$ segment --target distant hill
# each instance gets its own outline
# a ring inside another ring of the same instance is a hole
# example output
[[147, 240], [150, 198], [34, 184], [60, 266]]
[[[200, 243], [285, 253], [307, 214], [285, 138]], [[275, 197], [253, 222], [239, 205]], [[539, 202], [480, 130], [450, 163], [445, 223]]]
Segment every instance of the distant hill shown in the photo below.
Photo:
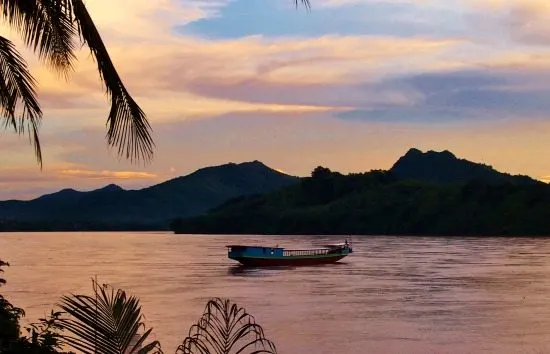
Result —
[[423, 152], [417, 149], [412, 148], [394, 164], [390, 170], [397, 178], [439, 183], [460, 182], [475, 180], [496, 183], [532, 184], [540, 182], [526, 176], [514, 176], [509, 174], [496, 171], [491, 166], [462, 159], [458, 159], [454, 154], [446, 150], [441, 152], [431, 151]]
[[43, 230], [86, 229], [166, 229], [170, 220], [178, 217], [199, 215], [231, 198], [246, 195], [254, 195], [263, 194], [298, 182], [299, 178], [281, 173], [257, 161], [236, 164], [232, 163], [200, 169], [186, 176], [179, 177], [141, 190], [125, 190], [114, 184], [90, 192], [82, 192], [71, 189], [64, 189], [58, 192], [42, 196], [30, 201], [8, 201], [0, 202], [0, 230], [31, 229]]
[[317, 167], [310, 177], [304, 178], [298, 183], [262, 196], [245, 196], [228, 201], [208, 214], [190, 218], [177, 218], [170, 226], [175, 233], [241, 234], [300, 234], [431, 235], [529, 235], [533, 236], [550, 235], [550, 186], [525, 176], [511, 176], [494, 170], [488, 166], [458, 159], [449, 152], [431, 152], [423, 153], [414, 149], [401, 158], [389, 171], [378, 170], [365, 173], [341, 174], [322, 167]]

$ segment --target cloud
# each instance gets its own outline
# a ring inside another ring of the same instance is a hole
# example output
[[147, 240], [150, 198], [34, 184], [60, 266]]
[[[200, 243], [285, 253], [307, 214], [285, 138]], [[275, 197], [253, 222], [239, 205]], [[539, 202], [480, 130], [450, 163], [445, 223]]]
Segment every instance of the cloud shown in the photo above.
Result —
[[59, 171], [60, 177], [74, 177], [90, 179], [105, 179], [112, 180], [145, 179], [156, 179], [157, 175], [152, 173], [136, 171], [96, 171], [76, 169], [65, 169]]
[[[392, 70], [397, 72], [405, 70], [409, 71], [429, 65], [434, 61], [429, 56], [450, 50], [461, 43], [456, 40], [403, 39], [388, 37], [349, 37], [327, 36], [311, 39], [296, 39], [274, 40], [258, 37], [221, 41], [213, 41], [184, 37], [158, 43], [152, 38], [146, 41], [148, 50], [138, 49], [143, 47], [115, 44], [109, 48], [112, 56], [126, 85], [150, 118], [153, 124], [176, 117], [183, 119], [217, 115], [230, 112], [275, 111], [301, 112], [314, 111], [326, 111], [353, 103], [353, 86], [346, 90], [347, 102], [337, 102], [331, 90], [362, 77], [374, 78]], [[40, 76], [46, 117], [58, 119], [56, 127], [65, 122], [93, 127], [103, 125], [108, 112], [108, 102], [103, 94], [95, 63], [88, 60], [81, 62], [69, 83], [59, 82], [42, 67], [38, 72]], [[402, 58], [409, 58], [407, 67], [401, 65]], [[45, 123], [45, 129], [51, 126]]]
[[61, 164], [53, 164], [43, 171], [33, 168], [24, 167], [16, 168], [1, 168], [0, 181], [0, 200], [16, 198], [25, 200], [32, 199], [41, 195], [54, 192], [66, 188], [73, 188], [79, 190], [91, 190], [99, 188], [111, 183], [116, 183], [121, 185], [126, 188], [134, 188], [156, 183], [166, 177], [164, 176], [159, 176], [153, 173], [140, 171], [100, 170], [90, 170], [81, 165], [63, 163]]
[[436, 72], [410, 75], [394, 78], [377, 83], [368, 92], [377, 91], [377, 87], [407, 93], [411, 100], [402, 104], [380, 105], [365, 109], [350, 110], [339, 114], [341, 118], [394, 122], [398, 121], [442, 123], [471, 120], [476, 121], [489, 120], [493, 121], [512, 118], [525, 120], [546, 118], [550, 116], [550, 87], [547, 83], [550, 76], [550, 66], [534, 68], [527, 66], [522, 68], [516, 65], [496, 65], [491, 68]]
[[[116, 183], [127, 189], [141, 188], [181, 175], [185, 175], [202, 167], [234, 162], [258, 160], [294, 175], [307, 176], [319, 164], [341, 172], [360, 172], [381, 168], [388, 168], [411, 147], [427, 150], [449, 149], [459, 156], [476, 161], [486, 162], [503, 171], [534, 176], [544, 175], [549, 168], [540, 162], [544, 159], [544, 152], [550, 150], [550, 124], [539, 121], [509, 121], [455, 122], [444, 126], [424, 121], [413, 122], [404, 120], [392, 122], [346, 120], [336, 118], [329, 112], [292, 113], [288, 112], [223, 114], [209, 119], [162, 122], [155, 126], [155, 134], [163, 138], [157, 140], [157, 153], [151, 164], [138, 168], [123, 160], [107, 159], [104, 153], [98, 153], [102, 135], [102, 129], [65, 132], [47, 136], [49, 144], [56, 149], [55, 162], [50, 159], [43, 172], [33, 165], [9, 170], [5, 164], [0, 169], [0, 175], [5, 183], [1, 185], [0, 199], [31, 196], [31, 191], [38, 191], [34, 195], [53, 192], [65, 188], [87, 190], [99, 188], [109, 183]], [[125, 179], [123, 174], [115, 178], [117, 171], [137, 173], [133, 179]], [[68, 170], [86, 171], [61, 174]], [[70, 146], [71, 148], [58, 150], [58, 146]], [[157, 178], [140, 178], [154, 174]]]
[[[421, 59], [431, 54], [449, 50], [458, 43], [452, 40], [438, 41], [417, 39], [411, 40], [393, 38], [324, 37], [316, 39], [290, 40], [274, 42], [257, 38], [223, 43], [227, 47], [228, 53], [211, 56], [206, 55], [199, 61], [200, 49], [194, 54], [195, 60], [180, 52], [167, 55], [166, 60], [157, 62], [163, 69], [155, 70], [156, 75], [164, 75], [161, 81], [164, 89], [178, 92], [184, 88], [195, 95], [214, 99], [269, 105], [276, 104], [292, 106], [305, 106], [335, 108], [358, 104], [355, 84], [367, 79], [374, 80], [388, 70], [380, 70], [382, 61], [387, 68], [397, 67], [396, 71], [409, 70], [426, 65]], [[400, 61], [405, 56], [409, 58], [409, 67], [399, 68]], [[230, 50], [244, 54], [240, 57], [231, 57]], [[388, 94], [384, 101], [399, 99]], [[219, 42], [216, 47], [219, 52], [224, 49]], [[197, 65], [185, 65], [191, 61], [202, 63]], [[215, 58], [226, 58], [222, 62]]]
[[72, 165], [66, 163], [63, 165], [55, 165], [42, 172], [26, 168], [3, 168], [0, 178], [0, 184], [16, 184], [40, 182], [55, 182], [72, 183], [66, 181], [70, 180], [79, 181], [85, 185], [87, 180], [96, 180], [98, 179], [116, 181], [117, 180], [131, 180], [156, 179], [160, 178], [156, 174], [148, 172], [138, 171], [114, 171], [106, 170], [96, 171], [82, 168], [82, 166], [74, 165], [71, 167], [64, 167]]
[[[44, 117], [41, 133], [46, 166], [40, 173], [27, 139], [7, 133], [0, 136], [0, 170], [7, 180], [2, 187], [12, 195], [79, 186], [96, 189], [114, 178], [126, 186], [140, 186], [190, 172], [205, 165], [258, 159], [294, 174], [307, 175], [319, 163], [340, 171], [358, 171], [386, 167], [411, 146], [435, 150], [449, 149], [460, 155], [487, 162], [510, 172], [542, 176], [549, 170], [533, 157], [550, 148], [546, 141], [550, 128], [540, 123], [549, 113], [550, 52], [544, 47], [548, 8], [542, 1], [420, 0], [314, 0], [312, 12], [294, 9], [292, 0], [243, 1], [208, 0], [96, 0], [86, 2], [123, 80], [150, 119], [157, 148], [154, 163], [138, 167], [116, 157], [116, 153], [107, 149], [104, 124], [110, 108], [95, 66], [86, 48], [79, 52], [75, 72], [67, 83], [48, 71], [30, 51], [23, 51], [38, 82]], [[16, 38], [3, 26], [0, 32]], [[32, 181], [31, 174], [42, 176]]]
[[479, 21], [475, 26], [478, 28], [484, 27], [491, 32], [486, 34], [492, 35], [494, 41], [509, 45], [510, 40], [529, 46], [545, 46], [550, 44], [550, 6], [546, 0], [524, 0], [518, 1], [496, 0], [469, 0], [468, 2], [472, 8], [478, 12], [475, 17], [479, 20], [484, 19], [484, 21]]

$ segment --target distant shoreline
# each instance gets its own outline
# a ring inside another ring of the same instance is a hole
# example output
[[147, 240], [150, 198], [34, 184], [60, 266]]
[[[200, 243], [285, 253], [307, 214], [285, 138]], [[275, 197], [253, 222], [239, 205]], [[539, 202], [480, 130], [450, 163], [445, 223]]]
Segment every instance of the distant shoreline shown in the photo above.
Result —
[[319, 234], [265, 233], [178, 233], [165, 229], [161, 230], [143, 229], [101, 229], [103, 230], [92, 229], [70, 230], [61, 229], [59, 230], [0, 230], [0, 234], [13, 233], [67, 233], [90, 232], [108, 233], [117, 232], [128, 232], [151, 233], [180, 236], [292, 236], [315, 237], [343, 237], [352, 238], [357, 237], [361, 238], [368, 237], [402, 237], [437, 238], [550, 238], [550, 235], [500, 234], [482, 234], [471, 235], [445, 234], [358, 234]]

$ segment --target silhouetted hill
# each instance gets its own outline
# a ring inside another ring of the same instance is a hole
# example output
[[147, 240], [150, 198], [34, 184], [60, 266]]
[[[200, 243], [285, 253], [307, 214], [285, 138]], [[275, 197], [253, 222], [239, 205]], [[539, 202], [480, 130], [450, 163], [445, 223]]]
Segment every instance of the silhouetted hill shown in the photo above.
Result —
[[429, 151], [424, 153], [418, 149], [412, 148], [394, 164], [390, 170], [397, 177], [401, 179], [407, 179], [438, 183], [459, 182], [474, 180], [478, 180], [497, 183], [532, 184], [538, 182], [527, 176], [513, 176], [509, 174], [496, 171], [491, 166], [484, 164], [472, 162], [464, 159], [459, 159], [452, 153], [446, 150], [441, 152]]
[[233, 163], [200, 169], [186, 176], [179, 177], [141, 190], [125, 190], [114, 184], [93, 191], [83, 192], [67, 189], [40, 197], [30, 201], [12, 201], [0, 202], [0, 229], [28, 228], [35, 229], [114, 229], [165, 228], [174, 217], [199, 215], [231, 198], [245, 195], [262, 194], [296, 183], [299, 178], [284, 174], [270, 168], [258, 161], [237, 164]]
[[449, 152], [437, 153], [433, 152], [423, 153], [417, 150], [411, 150], [388, 171], [375, 171], [344, 175], [318, 166], [310, 177], [304, 178], [298, 183], [262, 196], [245, 196], [230, 200], [205, 215], [189, 218], [177, 218], [170, 226], [175, 233], [239, 234], [331, 234], [458, 235], [550, 235], [550, 185], [524, 177], [518, 177], [500, 173], [487, 166], [458, 159]]

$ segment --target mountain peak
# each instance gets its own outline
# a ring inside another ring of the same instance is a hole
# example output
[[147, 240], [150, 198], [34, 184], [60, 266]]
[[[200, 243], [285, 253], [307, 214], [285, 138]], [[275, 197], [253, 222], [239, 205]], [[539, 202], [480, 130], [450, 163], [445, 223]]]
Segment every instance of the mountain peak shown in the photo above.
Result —
[[415, 148], [410, 148], [406, 153], [404, 156], [405, 157], [409, 157], [421, 155], [424, 153], [420, 150]]
[[243, 162], [236, 165], [240, 166], [244, 166], [242, 167], [251, 166], [265, 167], [270, 168], [262, 162], [258, 160], [255, 160], [251, 161]]
[[121, 191], [125, 190], [121, 187], [115, 184], [109, 184], [101, 188], [94, 190], [94, 192], [102, 191], [109, 192], [117, 191]]
[[448, 150], [444, 150], [440, 152], [432, 150], [429, 150], [429, 151], [425, 153], [425, 155], [442, 158], [451, 159], [457, 159], [455, 155], [451, 152]]
[[406, 158], [415, 158], [423, 156], [440, 158], [457, 159], [455, 155], [451, 152], [448, 150], [439, 151], [431, 150], [426, 151], [428, 152], [423, 152], [420, 150], [416, 148], [410, 148], [406, 153], [401, 159]]
[[[220, 173], [233, 171], [235, 173], [239, 173], [247, 170], [257, 172], [284, 174], [268, 166], [262, 162], [258, 160], [254, 160], [252, 161], [247, 161], [238, 163], [232, 162], [227, 163], [219, 165], [205, 167], [197, 170], [189, 175], [188, 176], [192, 176], [210, 174], [214, 173], [216, 175]], [[182, 176], [181, 178], [185, 178], [186, 176]]]
[[488, 182], [503, 183], [505, 182], [523, 184], [528, 183], [535, 183], [535, 181], [524, 176], [514, 176], [496, 171], [490, 166], [481, 163], [477, 163], [462, 159], [457, 158], [452, 152], [445, 150], [440, 152], [431, 150], [425, 152], [412, 148], [394, 164], [390, 170], [400, 179], [409, 179], [440, 183], [454, 182], [472, 180], [480, 180]]

